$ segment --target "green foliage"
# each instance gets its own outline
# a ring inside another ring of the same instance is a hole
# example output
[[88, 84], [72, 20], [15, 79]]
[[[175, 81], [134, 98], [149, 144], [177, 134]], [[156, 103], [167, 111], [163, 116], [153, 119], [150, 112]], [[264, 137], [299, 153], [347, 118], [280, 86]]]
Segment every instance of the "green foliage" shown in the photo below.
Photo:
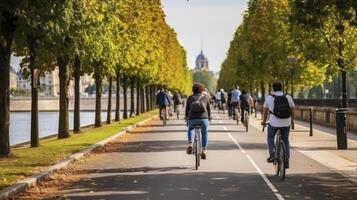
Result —
[[198, 83], [200, 83], [204, 85], [207, 90], [211, 93], [214, 93], [216, 90], [217, 85], [217, 81], [214, 77], [213, 73], [205, 70], [195, 70], [193, 71], [192, 72], [193, 82]]
[[[236, 84], [246, 88], [256, 88], [276, 80], [282, 81], [287, 85], [294, 79], [295, 88], [302, 89], [321, 85], [326, 81], [337, 74], [338, 64], [342, 64], [343, 68], [347, 70], [355, 70], [357, 65], [356, 60], [357, 45], [356, 12], [356, 4], [354, 0], [340, 1], [329, 1], [301, 0], [279, 0], [275, 1], [263, 0], [250, 0], [242, 23], [237, 29], [226, 58], [222, 64], [222, 68], [218, 85], [226, 89]], [[297, 58], [297, 63], [292, 64], [287, 61], [290, 56]]]

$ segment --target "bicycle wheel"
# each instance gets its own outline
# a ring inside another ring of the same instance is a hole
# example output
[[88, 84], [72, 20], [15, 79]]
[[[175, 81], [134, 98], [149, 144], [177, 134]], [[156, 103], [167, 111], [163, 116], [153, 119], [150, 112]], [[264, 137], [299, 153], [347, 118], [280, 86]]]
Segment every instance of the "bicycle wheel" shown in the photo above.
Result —
[[248, 132], [248, 119], [246, 117], [244, 120], [244, 125], [246, 129], [246, 132]]
[[237, 125], [239, 125], [239, 116], [238, 109], [235, 109], [235, 118], [237, 122]]
[[249, 116], [248, 112], [245, 112], [244, 120], [245, 124], [246, 132], [248, 132], [249, 124]]
[[194, 144], [195, 148], [194, 146], [195, 150], [195, 168], [197, 171], [200, 164], [200, 154], [199, 147], [200, 149], [199, 145], [198, 132], [196, 129], [195, 134], [195, 146]]
[[167, 126], [166, 125], [167, 116], [166, 109], [162, 109], [163, 111], [163, 116], [162, 114], [163, 118], [163, 126]]
[[280, 170], [279, 176], [281, 180], [284, 180], [285, 178], [285, 174], [286, 170], [285, 166], [286, 156], [286, 152], [284, 140], [283, 142], [281, 139], [280, 144], [280, 151], [279, 155], [280, 157], [279, 156], [280, 163], [281, 161], [279, 168], [280, 166], [279, 172]]
[[278, 137], [276, 137], [275, 144], [276, 144], [275, 149], [275, 159], [274, 163], [275, 167], [275, 175], [278, 176], [279, 176], [280, 172], [280, 162], [281, 164], [280, 157], [280, 138]]
[[176, 109], [177, 119], [179, 119], [180, 111], [179, 107], [178, 105]]

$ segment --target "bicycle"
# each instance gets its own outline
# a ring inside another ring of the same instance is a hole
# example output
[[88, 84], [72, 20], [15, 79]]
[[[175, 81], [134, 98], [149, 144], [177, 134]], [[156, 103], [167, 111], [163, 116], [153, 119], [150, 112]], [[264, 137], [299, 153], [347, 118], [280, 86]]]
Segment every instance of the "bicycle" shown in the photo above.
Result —
[[202, 151], [201, 134], [201, 130], [202, 126], [200, 125], [196, 125], [194, 126], [195, 134], [193, 145], [192, 154], [194, 155], [195, 159], [195, 169], [198, 170], [199, 165], [200, 167], [200, 162]]
[[179, 121], [180, 111], [180, 105], [179, 104], [175, 105], [175, 108], [174, 109], [176, 113], [177, 118]]
[[249, 113], [247, 109], [245, 107], [243, 117], [243, 125], [245, 126], [246, 130], [246, 132], [248, 132], [249, 122]]
[[[279, 128], [278, 130], [275, 137], [275, 145], [274, 156], [274, 160], [273, 164], [275, 165], [275, 175], [280, 177], [280, 180], [284, 181], [286, 173], [286, 169], [285, 164], [287, 159], [286, 150], [285, 146], [286, 147], [285, 143], [282, 139], [281, 136], [281, 132]], [[263, 126], [263, 133], [264, 131], [264, 130], [267, 124]]]
[[163, 122], [163, 126], [166, 126], [166, 122], [167, 118], [166, 108], [161, 108], [160, 115], [161, 119]]
[[234, 116], [237, 123], [238, 126], [239, 124], [239, 119], [240, 121], [239, 117], [240, 119], [239, 115], [239, 111], [237, 107], [235, 107], [234, 110]]

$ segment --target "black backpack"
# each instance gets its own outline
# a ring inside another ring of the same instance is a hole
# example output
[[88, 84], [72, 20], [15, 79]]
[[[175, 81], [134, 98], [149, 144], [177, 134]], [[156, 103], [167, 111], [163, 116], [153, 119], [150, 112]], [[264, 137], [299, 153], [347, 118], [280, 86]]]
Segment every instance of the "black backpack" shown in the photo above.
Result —
[[173, 99], [175, 104], [181, 104], [182, 102], [182, 100], [180, 94], [174, 94]]
[[249, 108], [249, 104], [248, 99], [249, 96], [247, 94], [243, 94], [239, 96], [240, 100], [240, 107], [243, 108]]
[[202, 98], [206, 95], [202, 94], [201, 95], [197, 97], [193, 96], [194, 100], [191, 104], [190, 107], [190, 113], [201, 113], [205, 112], [206, 108], [206, 105], [203, 101], [202, 103]]
[[221, 92], [221, 101], [222, 103], [226, 103], [227, 99], [226, 101], [226, 96], [224, 92]]
[[286, 95], [279, 96], [273, 95], [272, 95], [274, 99], [274, 108], [272, 113], [270, 110], [270, 114], [271, 113], [278, 118], [285, 119], [291, 117], [291, 110], [289, 102], [286, 96]]

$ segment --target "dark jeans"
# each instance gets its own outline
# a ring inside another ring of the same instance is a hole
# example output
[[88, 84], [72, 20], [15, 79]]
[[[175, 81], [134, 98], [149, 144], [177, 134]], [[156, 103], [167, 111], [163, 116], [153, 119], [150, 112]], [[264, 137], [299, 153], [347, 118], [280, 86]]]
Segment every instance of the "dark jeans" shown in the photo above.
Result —
[[276, 134], [278, 130], [280, 130], [282, 139], [284, 141], [286, 149], [287, 158], [289, 161], [290, 156], [290, 152], [289, 137], [290, 127], [274, 127], [270, 125], [268, 125], [268, 136], [267, 140], [268, 144], [270, 157], [274, 157], [275, 149], [275, 143], [274, 139]]
[[232, 116], [236, 117], [235, 116], [235, 110], [238, 106], [238, 102], [232, 102], [231, 106], [232, 104], [231, 108]]

